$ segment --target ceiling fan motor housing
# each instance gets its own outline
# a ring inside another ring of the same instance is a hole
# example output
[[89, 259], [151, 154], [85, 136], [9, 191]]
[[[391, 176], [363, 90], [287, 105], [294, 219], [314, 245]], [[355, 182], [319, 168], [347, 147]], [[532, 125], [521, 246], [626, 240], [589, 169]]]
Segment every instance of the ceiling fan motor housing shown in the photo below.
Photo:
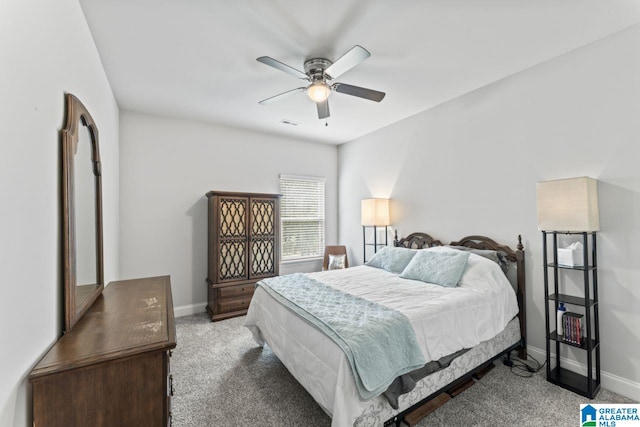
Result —
[[312, 82], [319, 81], [324, 81], [325, 77], [330, 78], [330, 76], [326, 76], [323, 71], [333, 64], [330, 60], [322, 58], [313, 58], [308, 60], [304, 64], [304, 72], [308, 75]]

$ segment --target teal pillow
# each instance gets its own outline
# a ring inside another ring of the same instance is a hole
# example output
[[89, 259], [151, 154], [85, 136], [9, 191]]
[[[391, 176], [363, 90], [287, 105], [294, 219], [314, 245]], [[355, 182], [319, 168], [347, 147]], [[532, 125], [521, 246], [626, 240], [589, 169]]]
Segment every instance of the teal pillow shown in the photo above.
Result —
[[380, 268], [392, 273], [398, 274], [402, 272], [417, 252], [416, 250], [398, 247], [393, 247], [385, 246], [375, 253], [374, 256], [365, 264], [368, 266]]
[[469, 256], [468, 252], [449, 252], [422, 250], [415, 255], [400, 275], [400, 277], [440, 285], [444, 287], [453, 287], [457, 286], [465, 270]]

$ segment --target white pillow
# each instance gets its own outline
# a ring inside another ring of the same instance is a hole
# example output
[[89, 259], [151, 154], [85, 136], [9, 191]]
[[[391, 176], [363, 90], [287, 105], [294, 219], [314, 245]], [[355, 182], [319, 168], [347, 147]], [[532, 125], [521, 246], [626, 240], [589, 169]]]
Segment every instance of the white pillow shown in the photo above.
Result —
[[344, 269], [346, 266], [346, 255], [344, 254], [339, 255], [329, 254], [328, 270]]

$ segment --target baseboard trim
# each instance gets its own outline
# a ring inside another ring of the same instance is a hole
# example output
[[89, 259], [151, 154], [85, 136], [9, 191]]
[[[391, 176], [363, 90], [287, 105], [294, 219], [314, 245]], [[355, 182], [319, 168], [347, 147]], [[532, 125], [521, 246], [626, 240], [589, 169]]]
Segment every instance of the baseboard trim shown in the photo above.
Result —
[[[603, 388], [639, 402], [640, 402], [640, 383], [635, 382], [623, 377], [603, 371], [601, 371], [601, 384]], [[569, 370], [586, 376], [587, 369], [586, 365], [561, 356], [562, 365]], [[530, 354], [542, 363], [546, 359], [546, 354], [544, 350], [528, 345], [527, 350]], [[555, 353], [551, 353], [551, 358], [555, 359]]]
[[182, 317], [191, 315], [199, 313], [206, 312], [206, 307], [207, 303], [200, 303], [175, 307], [174, 308], [174, 317]]

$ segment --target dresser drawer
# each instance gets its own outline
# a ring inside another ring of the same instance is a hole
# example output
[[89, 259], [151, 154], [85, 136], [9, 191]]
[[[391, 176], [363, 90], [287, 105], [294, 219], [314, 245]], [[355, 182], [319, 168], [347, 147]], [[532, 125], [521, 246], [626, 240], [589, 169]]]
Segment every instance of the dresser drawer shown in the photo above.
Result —
[[244, 310], [248, 309], [251, 300], [251, 296], [247, 296], [245, 297], [237, 298], [222, 300], [218, 300], [216, 304], [217, 306], [218, 313], [226, 313], [236, 311]]
[[217, 297], [220, 300], [224, 300], [234, 298], [250, 297], [254, 294], [255, 284], [250, 283], [246, 284], [232, 286], [222, 287], [216, 289]]

